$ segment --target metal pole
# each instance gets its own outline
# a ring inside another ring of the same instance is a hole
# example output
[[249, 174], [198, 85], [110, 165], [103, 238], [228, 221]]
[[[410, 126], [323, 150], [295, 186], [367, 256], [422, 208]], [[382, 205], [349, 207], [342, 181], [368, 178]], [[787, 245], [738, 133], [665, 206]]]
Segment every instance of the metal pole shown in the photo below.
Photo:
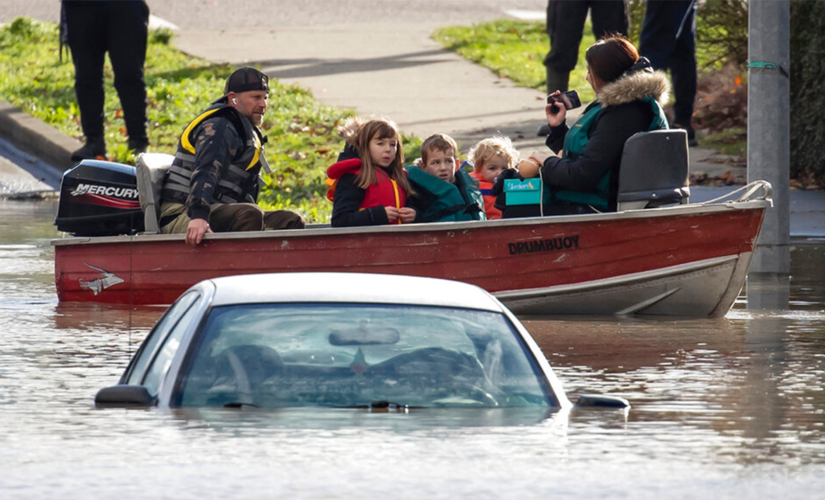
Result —
[[749, 0], [749, 46], [747, 163], [748, 181], [763, 179], [772, 183], [774, 207], [767, 211], [749, 272], [787, 275], [790, 271], [789, 236], [790, 232], [789, 213], [790, 114], [789, 110], [790, 26], [789, 0]]

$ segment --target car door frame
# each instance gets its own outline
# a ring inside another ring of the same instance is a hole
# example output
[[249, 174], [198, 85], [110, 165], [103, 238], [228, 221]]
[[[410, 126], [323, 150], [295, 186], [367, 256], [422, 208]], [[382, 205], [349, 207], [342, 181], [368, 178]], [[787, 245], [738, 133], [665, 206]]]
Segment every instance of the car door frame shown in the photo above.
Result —
[[[194, 320], [184, 327], [186, 330], [181, 337], [180, 344], [172, 358], [172, 362], [166, 372], [160, 376], [160, 389], [156, 395], [157, 406], [162, 406], [164, 390], [168, 384], [168, 378], [175, 370], [176, 365], [179, 365], [178, 359], [188, 346], [189, 340], [202, 321], [211, 303], [215, 290], [215, 285], [210, 281], [204, 281], [190, 288], [179, 297], [158, 320], [137, 351], [119, 380], [118, 385], [126, 385], [134, 373], [135, 366], [143, 355], [148, 341], [152, 336], [159, 334], [157, 330], [179, 301], [191, 293], [196, 293], [198, 296], [195, 301], [183, 314], [194, 308]], [[140, 375], [140, 382], [132, 385], [143, 385], [147, 374], [152, 368], [157, 360], [158, 355], [166, 344], [173, 331], [180, 326], [176, 324], [171, 326], [156, 343], [151, 352], [147, 354], [149, 358]]]

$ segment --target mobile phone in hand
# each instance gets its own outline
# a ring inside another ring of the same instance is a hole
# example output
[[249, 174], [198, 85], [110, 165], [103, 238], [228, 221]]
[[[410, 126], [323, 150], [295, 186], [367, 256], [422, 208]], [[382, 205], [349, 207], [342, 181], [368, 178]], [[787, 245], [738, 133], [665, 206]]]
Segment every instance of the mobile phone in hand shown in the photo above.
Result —
[[[547, 100], [548, 104], [552, 104], [557, 101], [562, 103], [565, 107], [568, 110], [580, 107], [581, 102], [576, 90], [569, 91], [563, 92], [557, 95], [548, 95]], [[555, 106], [550, 110], [554, 114], [559, 111]]]

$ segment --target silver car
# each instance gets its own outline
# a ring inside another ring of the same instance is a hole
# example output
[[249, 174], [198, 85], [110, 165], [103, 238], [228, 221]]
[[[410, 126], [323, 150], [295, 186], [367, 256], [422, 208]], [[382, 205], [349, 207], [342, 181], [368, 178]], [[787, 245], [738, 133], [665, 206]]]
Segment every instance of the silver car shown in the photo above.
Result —
[[[473, 285], [438, 279], [386, 275], [343, 273], [292, 273], [234, 276], [202, 281], [185, 292], [163, 315], [141, 345], [117, 385], [100, 390], [95, 399], [97, 406], [125, 406], [259, 408], [310, 406], [346, 408], [391, 409], [463, 407], [530, 407], [567, 408], [571, 405], [554, 373], [533, 339], [511, 312], [489, 293]], [[582, 396], [577, 406], [628, 407], [627, 401], [616, 397]]]

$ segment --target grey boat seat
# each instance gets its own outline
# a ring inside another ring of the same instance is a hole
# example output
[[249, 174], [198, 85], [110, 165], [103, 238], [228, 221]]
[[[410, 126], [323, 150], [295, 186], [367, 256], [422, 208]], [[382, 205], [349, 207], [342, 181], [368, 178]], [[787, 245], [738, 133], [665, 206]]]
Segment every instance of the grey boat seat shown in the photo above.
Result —
[[145, 234], [154, 234], [159, 233], [159, 219], [161, 199], [161, 192], [166, 174], [174, 159], [173, 155], [161, 153], [142, 153], [137, 157], [136, 166], [137, 187], [140, 205], [144, 214], [145, 228]]
[[626, 141], [623, 151], [620, 165], [617, 198], [617, 211], [658, 207], [670, 204], [685, 204], [689, 202], [689, 160], [687, 131], [679, 129], [642, 132], [635, 134]]

